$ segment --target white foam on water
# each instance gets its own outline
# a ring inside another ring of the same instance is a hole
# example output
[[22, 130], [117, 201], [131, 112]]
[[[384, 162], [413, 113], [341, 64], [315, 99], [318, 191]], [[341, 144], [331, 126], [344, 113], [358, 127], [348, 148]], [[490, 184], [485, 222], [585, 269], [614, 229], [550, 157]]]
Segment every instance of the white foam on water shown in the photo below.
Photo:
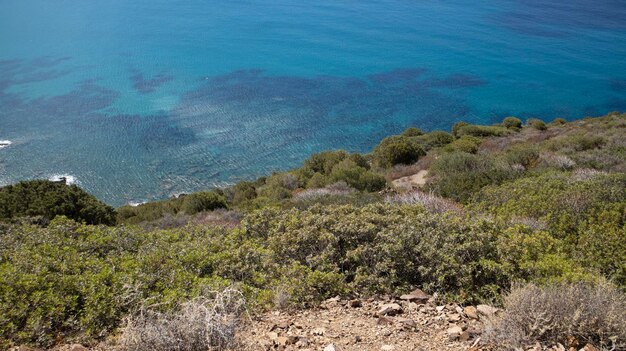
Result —
[[10, 146], [13, 143], [9, 140], [0, 140], [0, 149]]
[[59, 174], [57, 175], [52, 175], [49, 179], [50, 181], [59, 182], [64, 180], [65, 178], [65, 183], [68, 185], [77, 184], [77, 179], [75, 176], [67, 174]]
[[132, 201], [128, 202], [128, 205], [132, 207], [136, 207], [141, 205], [147, 203], [147, 201]]

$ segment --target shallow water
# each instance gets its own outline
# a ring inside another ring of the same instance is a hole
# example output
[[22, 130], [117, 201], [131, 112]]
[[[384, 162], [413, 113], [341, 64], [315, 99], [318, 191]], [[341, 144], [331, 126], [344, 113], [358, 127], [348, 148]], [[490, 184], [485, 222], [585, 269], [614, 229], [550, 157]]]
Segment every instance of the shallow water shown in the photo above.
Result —
[[269, 1], [159, 0], [107, 1], [79, 0], [0, 0], [0, 139], [13, 142], [0, 150], [0, 185], [30, 178], [48, 178], [61, 174], [74, 176], [78, 184], [113, 205], [148, 200], [250, 178], [296, 166], [312, 152], [335, 148], [366, 152], [383, 137], [412, 125], [425, 129], [447, 129], [457, 120], [492, 124], [507, 115], [551, 119], [556, 117], [577, 118], [626, 109], [626, 1], [578, 0], [566, 2], [549, 0], [439, 1]]

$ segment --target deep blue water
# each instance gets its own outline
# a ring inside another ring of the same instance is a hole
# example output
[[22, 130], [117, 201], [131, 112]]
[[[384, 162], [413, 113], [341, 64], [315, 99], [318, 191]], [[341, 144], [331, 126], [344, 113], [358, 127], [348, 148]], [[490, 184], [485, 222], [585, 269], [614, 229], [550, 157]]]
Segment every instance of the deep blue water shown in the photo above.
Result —
[[0, 139], [14, 142], [0, 150], [0, 184], [61, 174], [72, 174], [84, 188], [113, 205], [158, 198], [228, 183], [294, 167], [314, 151], [337, 148], [365, 152], [385, 136], [413, 125], [426, 129], [447, 129], [457, 120], [492, 123], [508, 115], [549, 119], [557, 117], [576, 118], [626, 109], [626, 0], [514, 0], [470, 1], [404, 0], [230, 1], [204, 0], [0, 0]]

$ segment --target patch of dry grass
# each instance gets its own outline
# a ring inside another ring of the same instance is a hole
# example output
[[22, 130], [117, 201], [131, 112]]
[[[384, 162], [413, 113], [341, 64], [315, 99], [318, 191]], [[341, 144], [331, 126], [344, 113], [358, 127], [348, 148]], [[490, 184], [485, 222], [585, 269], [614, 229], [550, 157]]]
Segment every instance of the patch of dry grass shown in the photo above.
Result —
[[528, 346], [538, 342], [549, 345], [561, 344], [568, 345], [575, 339], [580, 346], [590, 342], [606, 350], [624, 350], [626, 346], [626, 295], [615, 287], [607, 283], [592, 285], [580, 283], [540, 287], [532, 284], [521, 287], [516, 287], [504, 298], [505, 314], [493, 320], [485, 335], [489, 341], [506, 349], [515, 349]]
[[245, 300], [239, 291], [232, 289], [228, 289], [214, 294], [213, 298], [200, 297], [185, 303], [171, 313], [164, 313], [148, 308], [133, 316], [128, 318], [119, 338], [119, 349], [126, 351], [168, 351], [172, 350], [191, 351], [226, 350], [235, 346], [235, 334], [245, 307]]
[[388, 196], [387, 195], [386, 201], [387, 203], [398, 204], [418, 204], [423, 206], [427, 210], [432, 213], [444, 213], [450, 211], [460, 213], [463, 209], [462, 205], [451, 200], [436, 196], [432, 193], [428, 193], [416, 190], [407, 192]]

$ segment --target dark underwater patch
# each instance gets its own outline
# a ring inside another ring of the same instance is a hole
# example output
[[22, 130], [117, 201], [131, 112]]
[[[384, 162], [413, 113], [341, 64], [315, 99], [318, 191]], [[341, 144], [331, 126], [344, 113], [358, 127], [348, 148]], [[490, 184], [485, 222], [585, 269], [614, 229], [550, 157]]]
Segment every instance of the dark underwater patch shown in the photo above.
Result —
[[133, 88], [137, 91], [142, 94], [147, 94], [153, 92], [162, 85], [166, 83], [174, 80], [174, 76], [164, 73], [160, 73], [150, 78], [146, 78], [143, 73], [135, 70], [134, 69], [133, 74], [130, 78], [133, 84]]
[[626, 79], [615, 78], [617, 79], [611, 79], [610, 86], [611, 90], [618, 92], [621, 92], [626, 91]]

